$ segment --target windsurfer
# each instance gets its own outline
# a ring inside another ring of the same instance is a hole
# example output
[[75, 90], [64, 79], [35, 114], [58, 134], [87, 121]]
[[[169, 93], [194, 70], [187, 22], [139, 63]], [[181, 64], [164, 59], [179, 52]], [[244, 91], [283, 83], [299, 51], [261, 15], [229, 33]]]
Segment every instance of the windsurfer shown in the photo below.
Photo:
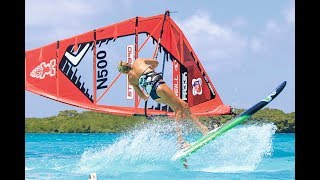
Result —
[[[180, 144], [180, 148], [183, 149], [191, 145], [183, 139], [182, 134], [181, 124], [181, 120], [184, 115], [188, 118], [191, 118], [195, 124], [199, 127], [200, 130], [205, 136], [208, 132], [208, 128], [202, 124], [199, 120], [190, 110], [190, 108], [187, 103], [175, 95], [175, 94], [166, 84], [163, 80], [161, 74], [154, 71], [158, 65], [158, 61], [151, 58], [138, 58], [131, 65], [126, 62], [120, 61], [118, 65], [118, 71], [124, 74], [128, 74], [128, 80], [140, 97], [146, 101], [150, 97], [157, 102], [165, 104], [171, 107], [175, 113], [175, 119], [177, 123], [176, 131], [178, 136], [178, 143]], [[147, 95], [140, 89], [140, 87], [144, 89]]]

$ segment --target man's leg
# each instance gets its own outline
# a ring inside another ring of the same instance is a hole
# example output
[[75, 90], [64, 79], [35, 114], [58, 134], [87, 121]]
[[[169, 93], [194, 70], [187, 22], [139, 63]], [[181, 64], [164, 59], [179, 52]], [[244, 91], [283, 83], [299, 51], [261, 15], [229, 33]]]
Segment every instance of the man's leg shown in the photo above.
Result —
[[200, 121], [197, 116], [196, 116], [191, 112], [189, 107], [187, 103], [184, 102], [183, 108], [184, 106], [184, 112], [187, 117], [192, 119], [196, 125], [197, 126], [198, 126], [203, 135], [204, 135], [208, 134], [209, 130], [208, 131], [208, 127], [204, 126]]
[[176, 131], [178, 138], [178, 144], [179, 144], [181, 149], [183, 149], [190, 146], [190, 144], [184, 140], [182, 135], [181, 120], [183, 112], [180, 110], [176, 110], [175, 114], [176, 124]]
[[208, 131], [208, 127], [204, 126], [200, 121], [195, 115], [191, 113], [190, 116], [191, 118], [194, 122], [200, 129], [203, 135], [204, 135], [208, 134], [209, 130]]

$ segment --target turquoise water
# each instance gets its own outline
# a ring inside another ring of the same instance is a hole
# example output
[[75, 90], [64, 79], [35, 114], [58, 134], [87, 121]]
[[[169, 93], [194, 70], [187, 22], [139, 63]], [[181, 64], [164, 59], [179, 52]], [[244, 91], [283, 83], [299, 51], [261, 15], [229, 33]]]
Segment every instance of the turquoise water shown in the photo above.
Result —
[[[96, 173], [98, 179], [199, 179], [295, 179], [295, 134], [275, 134], [276, 127], [272, 124], [252, 125], [241, 125], [229, 131], [222, 136], [210, 143], [188, 158], [189, 168], [185, 169], [179, 161], [172, 161], [171, 158], [177, 150], [176, 141], [176, 137], [174, 131], [174, 124], [153, 124], [135, 128], [129, 132], [113, 134], [108, 133], [92, 134], [26, 134], [25, 145], [25, 179], [89, 179], [89, 174]], [[184, 130], [187, 141], [192, 141], [200, 137], [200, 134], [196, 131], [194, 127], [189, 127]]]

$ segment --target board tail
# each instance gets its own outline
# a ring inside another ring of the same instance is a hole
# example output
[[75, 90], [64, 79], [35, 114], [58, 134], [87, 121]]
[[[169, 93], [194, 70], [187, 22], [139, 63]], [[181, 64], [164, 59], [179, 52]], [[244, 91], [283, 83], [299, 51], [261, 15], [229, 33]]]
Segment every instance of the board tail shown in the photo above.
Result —
[[282, 90], [283, 90], [286, 85], [286, 83], [288, 82], [284, 81], [273, 91], [269, 95], [253, 106], [247, 110], [237, 116], [252, 116], [253, 114], [261, 109], [269, 103], [279, 95]]
[[226, 123], [221, 126], [217, 131], [212, 131], [206, 135], [202, 137], [196, 141], [192, 143], [192, 146], [185, 150], [177, 152], [172, 158], [172, 160], [176, 160], [178, 159], [182, 160], [198, 150], [199, 149], [211, 141], [223, 134], [227, 131], [242, 123], [252, 116], [255, 113], [260, 110], [268, 104], [280, 94], [286, 85], [286, 81], [284, 81], [273, 91], [267, 96], [256, 104], [251, 107]]

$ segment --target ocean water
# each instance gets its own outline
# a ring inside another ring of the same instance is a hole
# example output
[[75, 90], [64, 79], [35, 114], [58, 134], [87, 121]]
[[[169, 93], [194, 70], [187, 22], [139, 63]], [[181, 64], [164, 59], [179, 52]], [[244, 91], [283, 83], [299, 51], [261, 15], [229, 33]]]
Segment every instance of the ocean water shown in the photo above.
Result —
[[[272, 124], [246, 125], [239, 125], [205, 146], [188, 158], [189, 169], [185, 169], [182, 165], [180, 161], [172, 161], [171, 158], [177, 150], [176, 140], [176, 136], [174, 132], [174, 124], [168, 123], [155, 123], [133, 128], [130, 132], [122, 133], [117, 133], [43, 134], [26, 134], [25, 139], [25, 179], [73, 179], [88, 180], [91, 173], [96, 173], [98, 179], [162, 179], [247, 179], [295, 179], [295, 134], [281, 134], [275, 133], [276, 126]], [[186, 139], [191, 142], [202, 135], [192, 127], [187, 126], [184, 130]]]

